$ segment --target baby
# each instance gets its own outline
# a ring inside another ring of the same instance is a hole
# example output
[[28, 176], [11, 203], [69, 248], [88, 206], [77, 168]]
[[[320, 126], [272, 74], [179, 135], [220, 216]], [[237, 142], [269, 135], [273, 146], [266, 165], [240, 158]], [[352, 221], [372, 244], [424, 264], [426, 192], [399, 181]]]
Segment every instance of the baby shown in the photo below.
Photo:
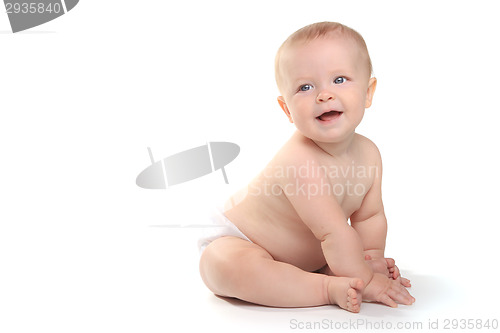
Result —
[[[246, 195], [238, 204], [225, 211], [219, 218], [229, 231], [212, 238], [202, 253], [200, 264], [201, 276], [208, 288], [217, 295], [237, 298], [262, 305], [280, 307], [304, 307], [335, 304], [351, 312], [360, 312], [361, 301], [380, 302], [395, 308], [399, 304], [411, 305], [415, 300], [405, 288], [410, 286], [409, 280], [402, 278], [393, 259], [384, 258], [387, 226], [381, 195], [382, 166], [379, 151], [372, 141], [354, 132], [363, 117], [365, 109], [371, 106], [377, 82], [372, 73], [371, 61], [363, 38], [355, 31], [339, 23], [323, 22], [307, 26], [292, 34], [281, 46], [276, 57], [276, 81], [281, 94], [278, 98], [278, 103], [297, 130], [278, 152], [265, 169], [245, 189]], [[237, 200], [236, 194], [229, 202]]]

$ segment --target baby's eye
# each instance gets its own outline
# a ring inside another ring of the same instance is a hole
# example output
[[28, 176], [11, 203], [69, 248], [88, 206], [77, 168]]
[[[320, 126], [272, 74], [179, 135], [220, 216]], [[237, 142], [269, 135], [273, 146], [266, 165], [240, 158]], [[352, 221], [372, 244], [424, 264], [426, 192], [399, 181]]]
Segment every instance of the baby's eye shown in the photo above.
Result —
[[348, 80], [344, 77], [339, 77], [335, 79], [334, 82], [336, 84], [341, 84], [347, 81]]
[[312, 89], [313, 88], [312, 85], [308, 84], [305, 84], [299, 87], [299, 91], [307, 91]]

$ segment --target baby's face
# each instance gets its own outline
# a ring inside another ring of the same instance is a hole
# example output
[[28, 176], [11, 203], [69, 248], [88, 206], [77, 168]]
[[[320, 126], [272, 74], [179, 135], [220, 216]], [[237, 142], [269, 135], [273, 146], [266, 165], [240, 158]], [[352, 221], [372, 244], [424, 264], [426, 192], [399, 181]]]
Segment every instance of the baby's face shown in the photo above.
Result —
[[363, 118], [365, 108], [370, 106], [376, 83], [376, 79], [370, 77], [366, 56], [362, 53], [356, 43], [348, 38], [338, 37], [317, 38], [305, 44], [292, 45], [283, 54], [281, 60], [282, 85], [281, 90], [283, 96], [279, 97], [280, 104], [289, 118], [303, 135], [317, 142], [340, 142], [351, 136]]

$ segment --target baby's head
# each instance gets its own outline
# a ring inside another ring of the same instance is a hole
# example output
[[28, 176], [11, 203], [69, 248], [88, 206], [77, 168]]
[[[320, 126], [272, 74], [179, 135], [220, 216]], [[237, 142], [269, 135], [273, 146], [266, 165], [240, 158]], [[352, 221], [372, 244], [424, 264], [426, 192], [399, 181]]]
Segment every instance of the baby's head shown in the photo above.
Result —
[[304, 135], [314, 140], [328, 142], [341, 140], [353, 132], [363, 117], [364, 109], [370, 106], [376, 84], [376, 78], [371, 78], [372, 66], [366, 45], [362, 36], [354, 30], [339, 23], [331, 22], [322, 22], [307, 26], [295, 32], [282, 44], [278, 51], [275, 62], [275, 72], [277, 84], [281, 94], [278, 101], [288, 117]]
[[370, 77], [373, 71], [372, 64], [365, 41], [361, 35], [356, 31], [340, 23], [334, 22], [319, 22], [304, 27], [298, 30], [288, 37], [278, 50], [275, 60], [275, 76], [278, 87], [280, 91], [283, 83], [283, 76], [286, 69], [283, 68], [281, 61], [283, 56], [291, 47], [302, 44], [303, 45], [315, 39], [332, 37], [349, 39], [356, 43], [363, 57], [363, 61], [369, 75]]

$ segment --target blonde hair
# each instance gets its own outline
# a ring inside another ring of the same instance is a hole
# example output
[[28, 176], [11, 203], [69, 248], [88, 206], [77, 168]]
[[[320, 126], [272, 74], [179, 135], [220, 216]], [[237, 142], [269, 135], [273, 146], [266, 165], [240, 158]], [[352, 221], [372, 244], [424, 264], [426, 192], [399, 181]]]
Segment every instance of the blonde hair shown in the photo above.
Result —
[[352, 39], [357, 43], [361, 50], [366, 55], [369, 74], [371, 77], [373, 70], [371, 61], [366, 44], [362, 36], [355, 30], [337, 22], [319, 22], [304, 27], [298, 30], [288, 37], [280, 47], [278, 50], [275, 60], [275, 74], [276, 82], [279, 88], [281, 87], [282, 79], [281, 80], [280, 63], [281, 57], [285, 49], [297, 43], [302, 42], [304, 43], [321, 37], [325, 37], [329, 35], [336, 34]]

